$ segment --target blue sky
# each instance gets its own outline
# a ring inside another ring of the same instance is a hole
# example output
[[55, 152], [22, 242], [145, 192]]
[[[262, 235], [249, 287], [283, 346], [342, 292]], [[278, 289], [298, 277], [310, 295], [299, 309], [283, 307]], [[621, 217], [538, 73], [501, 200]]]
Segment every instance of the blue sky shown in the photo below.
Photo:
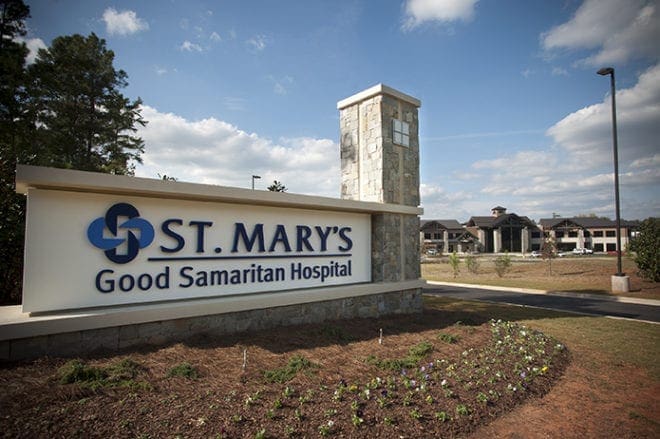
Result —
[[609, 78], [595, 74], [601, 66], [616, 68], [622, 217], [632, 220], [660, 215], [660, 16], [659, 0], [356, 0], [208, 1], [186, 0], [152, 1], [115, 1], [27, 0], [31, 10], [26, 41], [31, 49], [47, 46], [58, 35], [97, 33], [115, 53], [115, 66], [128, 72], [127, 96], [144, 100], [143, 115], [150, 122], [140, 133], [146, 143], [143, 165], [138, 165], [135, 175], [155, 178], [160, 173], [174, 176], [183, 181], [250, 187], [252, 174], [262, 175], [256, 186], [263, 190], [276, 178], [293, 192], [339, 197], [338, 101], [381, 82], [420, 99], [421, 170], [423, 218], [467, 220], [471, 215], [487, 215], [496, 204], [536, 220], [557, 215], [597, 214], [614, 218], [614, 202]]

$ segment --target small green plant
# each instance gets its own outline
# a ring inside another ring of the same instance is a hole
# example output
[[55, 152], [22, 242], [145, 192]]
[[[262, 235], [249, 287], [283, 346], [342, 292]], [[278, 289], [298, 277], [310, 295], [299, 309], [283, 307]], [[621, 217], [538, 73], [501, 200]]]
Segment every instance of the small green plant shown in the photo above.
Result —
[[446, 333], [440, 333], [438, 336], [439, 339], [444, 342], [450, 344], [454, 344], [458, 342], [458, 336]]
[[102, 386], [108, 375], [107, 371], [101, 368], [87, 365], [79, 360], [71, 360], [63, 365], [58, 371], [59, 379], [60, 383], [64, 384], [79, 383], [95, 386]]
[[419, 420], [424, 416], [416, 409], [414, 409], [409, 412], [409, 413], [412, 419]]
[[364, 419], [356, 414], [354, 413], [352, 416], [351, 421], [352, 419], [352, 423], [355, 427], [359, 427], [364, 421]]
[[295, 395], [295, 390], [294, 388], [290, 386], [286, 386], [284, 390], [283, 389], [283, 394], [286, 398], [290, 398]]
[[434, 413], [435, 418], [444, 423], [445, 422], [449, 421], [451, 419], [448, 414], [444, 411], [440, 411]]
[[511, 259], [507, 251], [504, 255], [498, 256], [495, 260], [495, 272], [500, 278], [507, 274], [511, 267]]
[[473, 255], [468, 255], [465, 257], [465, 261], [468, 271], [472, 274], [478, 274], [479, 268], [479, 262], [477, 257]]
[[403, 369], [416, 368], [420, 361], [433, 351], [433, 345], [427, 341], [423, 341], [414, 346], [411, 347], [407, 356], [400, 359], [389, 359], [381, 360], [374, 356], [369, 356], [367, 359], [367, 363], [386, 370], [399, 371]]
[[199, 375], [197, 369], [187, 362], [183, 362], [171, 368], [168, 372], [167, 377], [182, 377], [190, 379], [196, 379]]
[[481, 403], [486, 404], [488, 403], [488, 397], [485, 393], [481, 392], [479, 392], [476, 397], [476, 400]]
[[284, 367], [265, 371], [264, 376], [265, 380], [270, 383], [283, 383], [292, 379], [298, 372], [315, 368], [318, 368], [319, 366], [300, 355], [294, 355]]
[[334, 421], [330, 420], [326, 423], [322, 424], [318, 427], [319, 433], [322, 436], [326, 436], [331, 433], [331, 430], [334, 425]]
[[453, 272], [453, 277], [456, 278], [460, 272], [460, 260], [456, 252], [454, 252], [448, 256], [448, 260]]
[[264, 439], [266, 436], [266, 430], [267, 429], [263, 428], [262, 429], [258, 431], [255, 435], [255, 439]]
[[281, 409], [283, 405], [280, 399], [278, 397], [273, 403], [273, 408], [277, 409]]
[[456, 407], [456, 411], [457, 415], [462, 416], [468, 416], [470, 412], [469, 408], [466, 405], [462, 404], [458, 404]]

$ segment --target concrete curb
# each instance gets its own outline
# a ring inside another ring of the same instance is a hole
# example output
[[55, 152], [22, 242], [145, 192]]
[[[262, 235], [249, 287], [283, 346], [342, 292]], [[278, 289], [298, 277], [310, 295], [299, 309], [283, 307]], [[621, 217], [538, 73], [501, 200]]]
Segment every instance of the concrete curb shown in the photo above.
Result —
[[459, 283], [449, 282], [427, 281], [427, 285], [423, 288], [429, 288], [434, 285], [443, 286], [452, 286], [466, 288], [474, 288], [498, 291], [506, 291], [529, 294], [546, 295], [587, 299], [645, 305], [654, 306], [660, 306], [660, 300], [637, 298], [622, 296], [615, 296], [591, 294], [557, 291], [551, 291], [532, 289], [513, 287], [505, 287], [485, 285]]

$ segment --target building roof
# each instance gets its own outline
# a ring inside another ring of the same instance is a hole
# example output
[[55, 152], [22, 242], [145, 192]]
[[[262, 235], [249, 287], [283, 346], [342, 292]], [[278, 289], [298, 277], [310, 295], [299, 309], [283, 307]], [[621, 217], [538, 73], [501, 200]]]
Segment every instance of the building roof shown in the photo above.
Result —
[[[540, 222], [541, 226], [545, 229], [550, 229], [555, 228], [564, 223], [571, 223], [575, 226], [587, 229], [598, 228], [611, 228], [616, 227], [616, 222], [607, 218], [587, 217], [576, 217], [566, 218], [559, 217], [555, 218], [551, 218], [541, 219]], [[637, 221], [631, 221], [621, 220], [621, 225], [625, 227], [637, 227], [640, 223]]]
[[519, 216], [514, 213], [510, 213], [508, 214], [504, 214], [496, 217], [492, 216], [474, 216], [470, 218], [466, 224], [468, 227], [489, 228], [496, 228], [505, 223], [510, 222], [508, 221], [518, 222], [527, 227], [533, 228], [537, 228], [536, 224], [526, 216]]
[[438, 225], [442, 228], [449, 230], [462, 230], [463, 228], [461, 224], [457, 220], [453, 219], [433, 219], [429, 220], [420, 220], [420, 228], [424, 228], [427, 226], [432, 226], [434, 223]]

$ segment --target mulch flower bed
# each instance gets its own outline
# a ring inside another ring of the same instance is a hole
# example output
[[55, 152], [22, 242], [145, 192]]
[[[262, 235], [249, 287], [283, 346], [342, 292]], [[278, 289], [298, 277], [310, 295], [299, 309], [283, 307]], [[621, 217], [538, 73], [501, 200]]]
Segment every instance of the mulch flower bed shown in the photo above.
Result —
[[532, 397], [545, 395], [570, 361], [568, 352], [560, 342], [530, 328], [504, 321], [455, 321], [450, 314], [429, 310], [420, 315], [354, 320], [283, 328], [255, 333], [215, 337], [200, 337], [185, 343], [118, 354], [103, 354], [77, 359], [44, 358], [30, 363], [4, 364], [0, 370], [0, 433], [6, 437], [121, 437], [152, 438], [162, 437], [209, 438], [362, 437], [405, 438], [463, 436]]

